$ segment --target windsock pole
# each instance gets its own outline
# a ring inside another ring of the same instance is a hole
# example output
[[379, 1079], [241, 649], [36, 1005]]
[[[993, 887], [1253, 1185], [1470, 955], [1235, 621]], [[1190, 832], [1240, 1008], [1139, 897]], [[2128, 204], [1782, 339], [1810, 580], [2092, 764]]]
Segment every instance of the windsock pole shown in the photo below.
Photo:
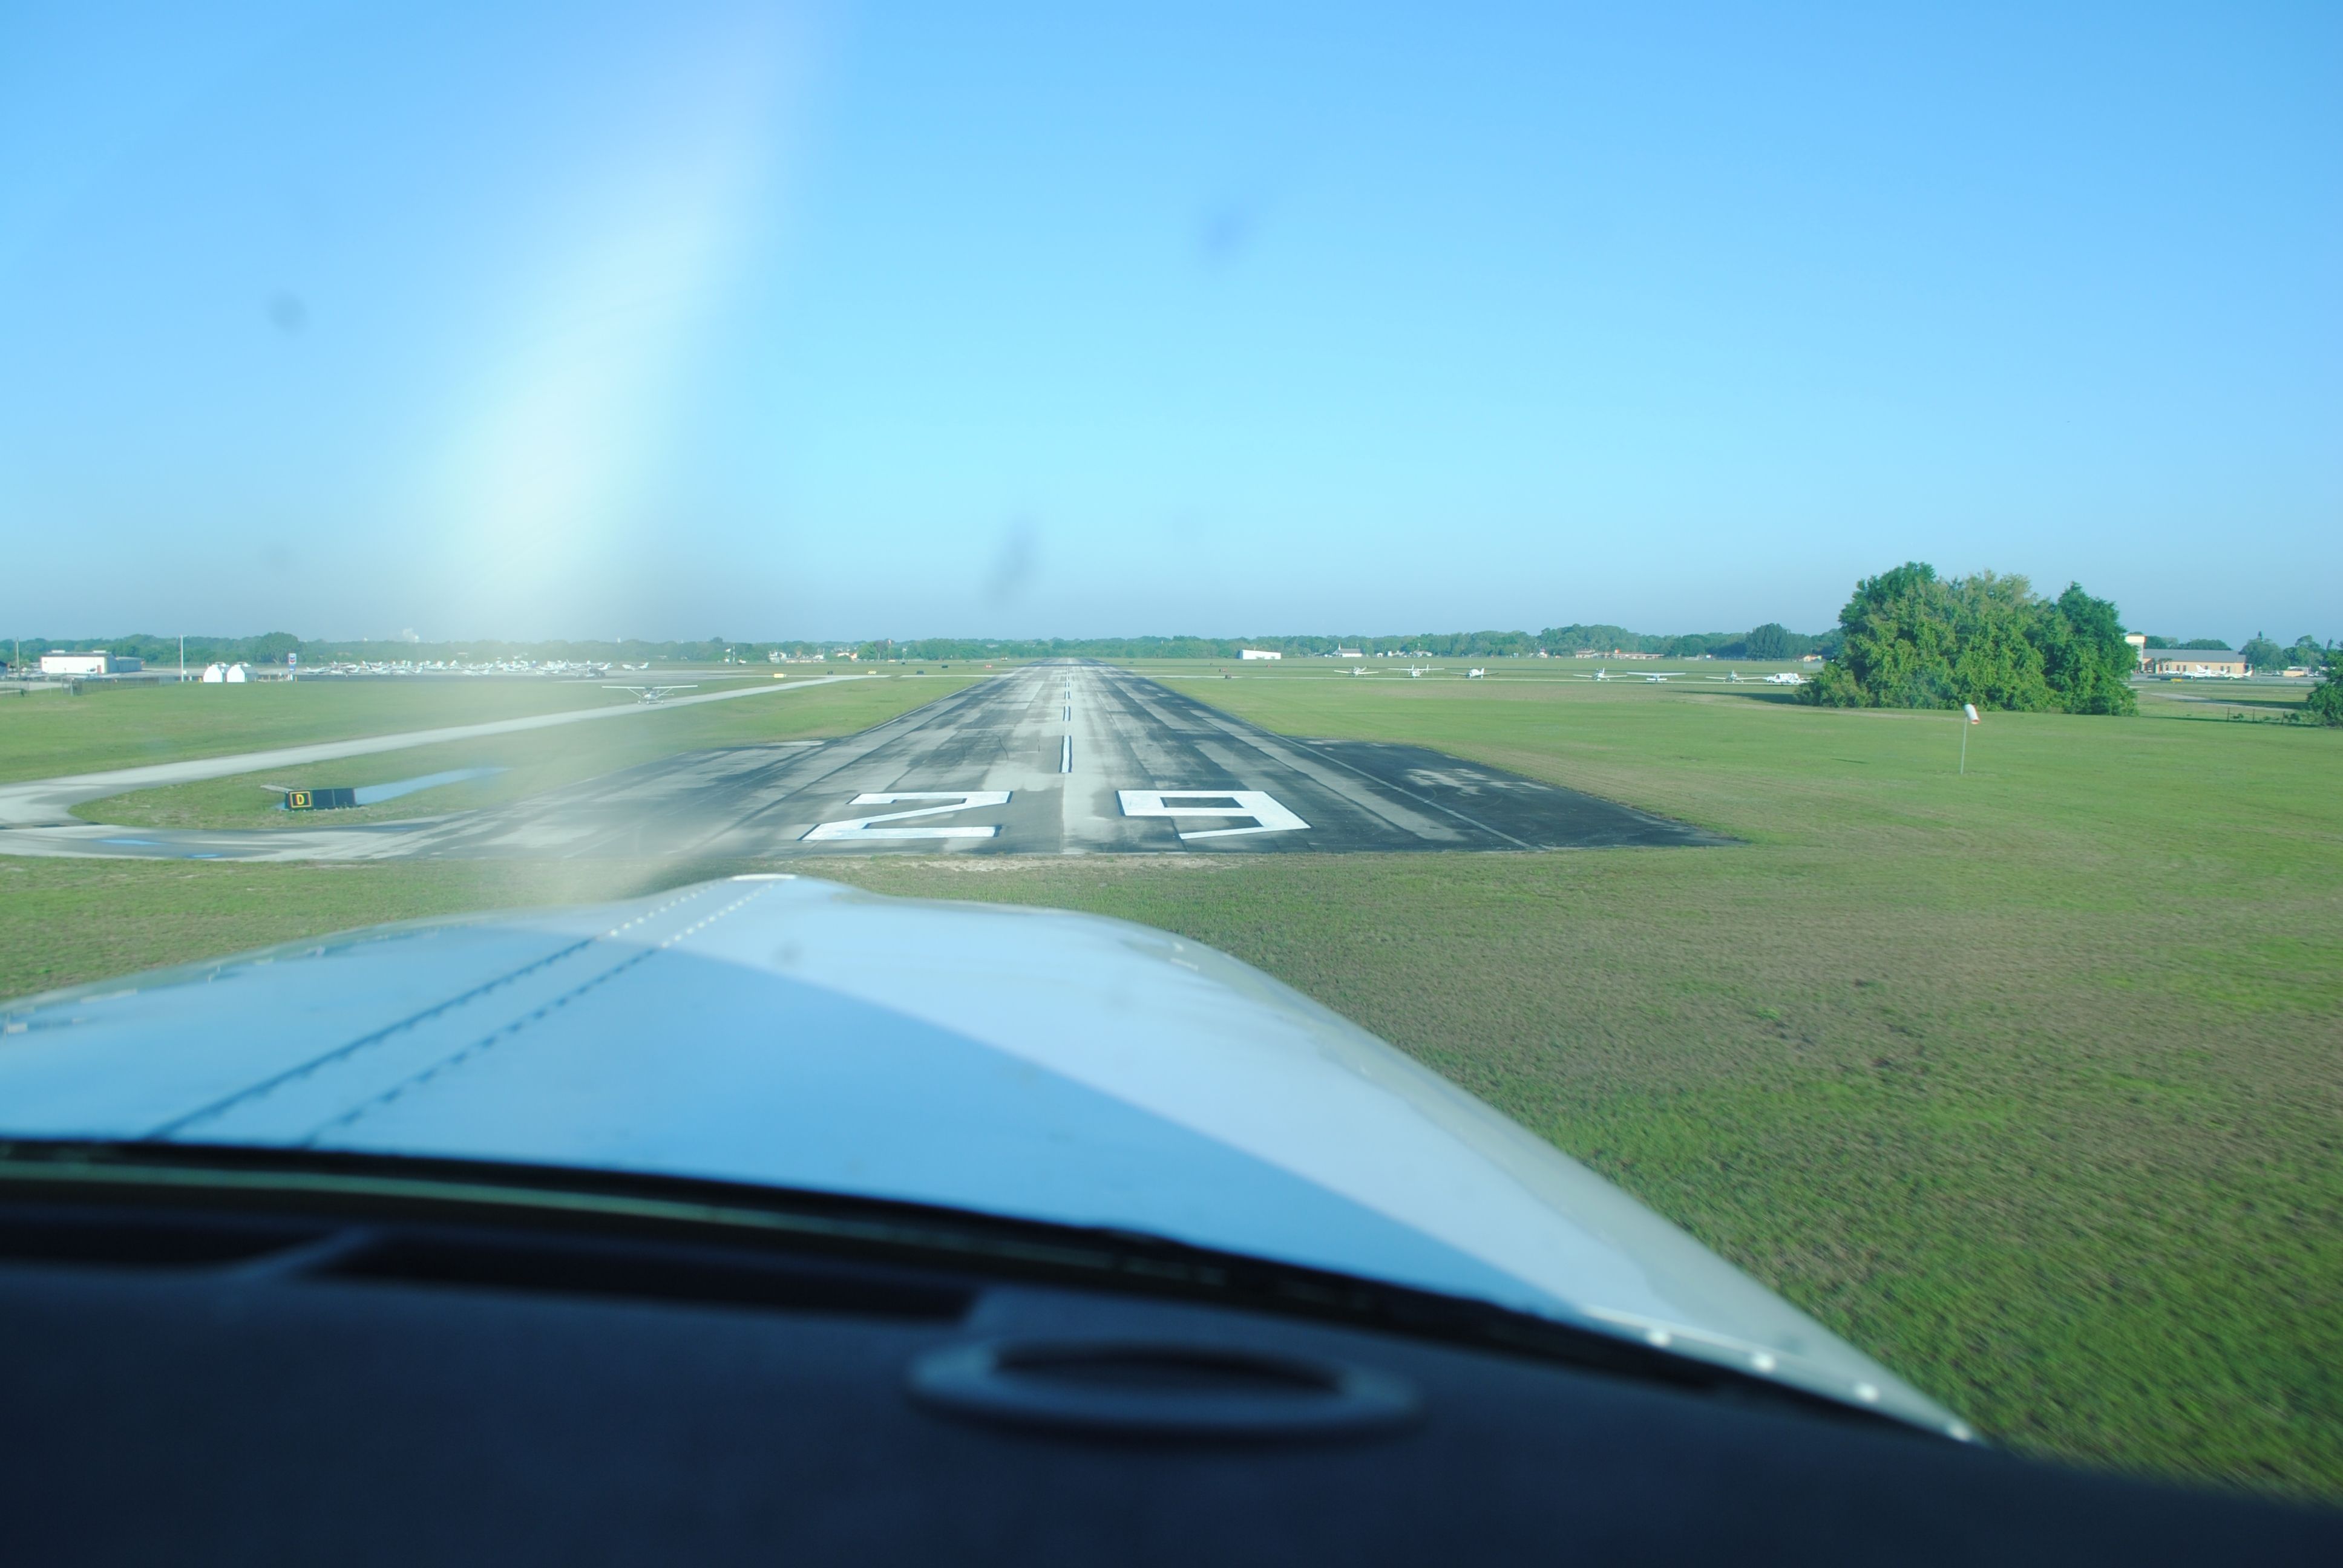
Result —
[[1964, 721], [1961, 730], [1962, 739], [1959, 767], [1959, 775], [1966, 776], [1966, 750], [1967, 729], [1981, 722], [1978, 712], [1974, 704], [1964, 704]]

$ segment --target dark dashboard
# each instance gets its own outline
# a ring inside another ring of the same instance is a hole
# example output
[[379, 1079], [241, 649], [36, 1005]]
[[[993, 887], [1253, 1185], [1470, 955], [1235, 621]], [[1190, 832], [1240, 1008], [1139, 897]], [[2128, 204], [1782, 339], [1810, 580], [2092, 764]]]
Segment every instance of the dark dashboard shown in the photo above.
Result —
[[580, 1193], [439, 1170], [425, 1181], [280, 1170], [248, 1160], [233, 1166], [48, 1172], [0, 1192], [0, 1342], [6, 1359], [0, 1490], [12, 1559], [20, 1562], [2073, 1562], [2343, 1560], [2338, 1517], [2054, 1470], [1652, 1357], [1463, 1314], [1122, 1238], [972, 1223], [869, 1205], [764, 1206], [775, 1225], [726, 1223], [724, 1194], [611, 1183]]

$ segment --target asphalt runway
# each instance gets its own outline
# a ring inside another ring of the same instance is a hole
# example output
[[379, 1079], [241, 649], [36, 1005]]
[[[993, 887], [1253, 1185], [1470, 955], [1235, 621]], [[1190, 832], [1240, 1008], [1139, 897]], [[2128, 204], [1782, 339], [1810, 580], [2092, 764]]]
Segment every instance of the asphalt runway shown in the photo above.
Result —
[[444, 827], [423, 852], [453, 855], [784, 857], [899, 851], [1011, 854], [1300, 852], [1530, 849], [1725, 842], [1699, 828], [1410, 746], [1294, 739], [1242, 721], [1170, 687], [1102, 664], [1050, 663], [1015, 669], [855, 736], [822, 743], [745, 748], [679, 756]]
[[503, 808], [412, 823], [235, 833], [122, 830], [77, 852], [284, 859], [689, 857], [763, 859], [892, 852], [1001, 854], [1329, 852], [1548, 849], [1729, 842], [1694, 826], [1414, 747], [1282, 737], [1219, 711], [1168, 686], [1104, 665], [1064, 661], [1015, 668], [850, 738], [684, 753]]

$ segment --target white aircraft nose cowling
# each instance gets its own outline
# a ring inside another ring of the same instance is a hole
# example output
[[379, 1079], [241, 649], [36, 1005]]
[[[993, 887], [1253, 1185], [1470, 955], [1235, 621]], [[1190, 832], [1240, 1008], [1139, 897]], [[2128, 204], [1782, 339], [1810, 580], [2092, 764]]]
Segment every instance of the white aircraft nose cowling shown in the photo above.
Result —
[[1389, 1046], [1259, 971], [1203, 946], [1134, 924], [1058, 911], [885, 898], [806, 877], [714, 881], [626, 904], [387, 927], [22, 1001], [0, 1010], [0, 1136], [128, 1139], [333, 1149], [639, 1171], [914, 1201], [1061, 1223], [1111, 1226], [1493, 1302], [1711, 1360], [1966, 1437], [1952, 1415], [1607, 1182]]

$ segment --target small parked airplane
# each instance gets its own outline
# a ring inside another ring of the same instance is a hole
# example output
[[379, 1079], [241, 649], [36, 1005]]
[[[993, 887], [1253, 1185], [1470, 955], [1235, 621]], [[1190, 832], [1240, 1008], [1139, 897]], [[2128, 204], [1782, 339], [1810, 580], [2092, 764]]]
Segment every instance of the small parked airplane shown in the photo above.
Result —
[[1805, 678], [1800, 673], [1785, 671], [1771, 674], [1764, 678], [1765, 683], [1777, 685], [1796, 686], [1804, 684]]
[[632, 692], [645, 704], [657, 704], [674, 693], [694, 689], [697, 683], [678, 685], [606, 685], [603, 689]]
[[1472, 668], [1467, 670], [1467, 678], [1483, 678], [1486, 677], [1486, 669], [1482, 668]]

